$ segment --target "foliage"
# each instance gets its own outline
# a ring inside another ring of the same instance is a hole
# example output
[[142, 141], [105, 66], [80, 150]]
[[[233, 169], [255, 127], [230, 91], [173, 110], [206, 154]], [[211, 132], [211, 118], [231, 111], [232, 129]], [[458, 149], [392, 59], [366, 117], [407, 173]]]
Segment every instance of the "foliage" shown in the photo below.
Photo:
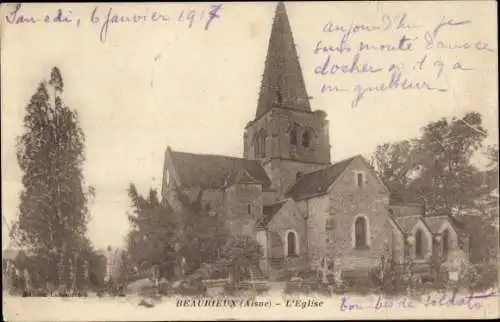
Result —
[[241, 235], [236, 235], [234, 236], [230, 236], [222, 249], [221, 262], [231, 272], [232, 280], [237, 284], [250, 268], [258, 265], [258, 261], [262, 256], [262, 250], [260, 244], [250, 237]]
[[375, 152], [375, 159], [379, 173], [389, 187], [401, 194], [402, 199], [406, 199], [410, 196], [415, 196], [418, 201], [426, 205], [429, 214], [443, 214], [460, 215], [470, 209], [480, 207], [476, 202], [478, 198], [484, 195], [490, 187], [482, 187], [482, 174], [471, 162], [472, 157], [479, 151], [487, 134], [482, 125], [482, 116], [478, 113], [469, 113], [459, 119], [455, 118], [451, 120], [443, 119], [430, 123], [422, 128], [421, 136], [412, 140], [380, 145]]
[[128, 237], [128, 250], [130, 261], [136, 264], [140, 270], [147, 270], [155, 267], [159, 267], [162, 276], [169, 277], [173, 274], [173, 268], [175, 257], [175, 244], [178, 239], [178, 229], [179, 225], [170, 206], [161, 203], [155, 190], [151, 189], [147, 197], [140, 196], [134, 184], [130, 184], [128, 193], [132, 203], [133, 212], [129, 216], [129, 221], [132, 227]]
[[89, 196], [84, 187], [82, 168], [84, 161], [84, 134], [79, 125], [78, 114], [63, 103], [63, 81], [59, 68], [53, 67], [49, 83], [42, 81], [26, 107], [26, 113], [23, 120], [24, 132], [17, 140], [17, 161], [23, 173], [22, 181], [23, 187], [20, 197], [19, 216], [12, 231], [13, 239], [43, 260], [38, 260], [38, 271], [43, 272], [45, 281], [52, 284], [70, 283], [78, 264], [74, 259], [75, 255], [80, 258], [83, 253], [87, 252], [90, 245], [85, 237], [89, 215], [87, 207]]
[[451, 215], [457, 225], [461, 226], [471, 237], [470, 241], [472, 260], [476, 262], [498, 258], [498, 228], [499, 224], [498, 179], [498, 145], [487, 146], [482, 152], [489, 161], [487, 168], [480, 170], [473, 161], [480, 155], [487, 133], [483, 127], [481, 114], [471, 111], [461, 118], [443, 119], [428, 124], [422, 128], [420, 137], [404, 141], [384, 144], [377, 147], [374, 156], [378, 173], [390, 189], [393, 196], [401, 202], [418, 202], [425, 206], [426, 215]]
[[178, 253], [187, 260], [188, 266], [188, 274], [199, 268], [204, 263], [216, 263], [221, 257], [222, 248], [227, 240], [228, 233], [222, 215], [210, 209], [208, 205], [202, 202], [202, 192], [200, 191], [196, 200], [190, 201], [187, 196], [183, 195], [182, 192], [178, 191], [179, 197], [183, 204], [182, 210], [180, 212], [182, 232], [179, 240], [181, 247]]
[[89, 262], [89, 281], [90, 287], [98, 289], [102, 289], [105, 285], [106, 265], [106, 258], [104, 255], [94, 252], [91, 256]]
[[480, 264], [474, 265], [475, 269], [471, 271], [471, 275], [475, 275], [469, 277], [471, 281], [471, 288], [476, 291], [483, 291], [492, 287], [498, 286], [498, 265], [495, 263], [491, 264]]
[[473, 263], [477, 263], [498, 262], [499, 242], [500, 238], [498, 229], [492, 226], [488, 220], [486, 220], [480, 216], [474, 215], [463, 215], [460, 219], [464, 229], [471, 235], [469, 245], [470, 261]]

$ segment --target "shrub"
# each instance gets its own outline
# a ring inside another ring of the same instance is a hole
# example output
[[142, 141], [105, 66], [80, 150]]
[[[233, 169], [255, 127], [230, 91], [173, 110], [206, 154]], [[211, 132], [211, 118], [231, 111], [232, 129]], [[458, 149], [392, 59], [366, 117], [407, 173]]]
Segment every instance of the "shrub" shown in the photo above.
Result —
[[188, 278], [175, 285], [172, 287], [172, 291], [176, 294], [181, 295], [192, 296], [203, 295], [203, 296], [207, 294], [207, 288], [206, 286], [201, 280], [197, 279], [190, 279]]
[[168, 295], [168, 294], [170, 290], [170, 284], [168, 282], [164, 281], [165, 282], [160, 282], [159, 286], [158, 287], [158, 293], [162, 295]]
[[479, 264], [475, 265], [473, 270], [471, 270], [469, 278], [470, 278], [470, 286], [472, 290], [482, 291], [494, 286], [498, 284], [498, 267], [493, 264]]

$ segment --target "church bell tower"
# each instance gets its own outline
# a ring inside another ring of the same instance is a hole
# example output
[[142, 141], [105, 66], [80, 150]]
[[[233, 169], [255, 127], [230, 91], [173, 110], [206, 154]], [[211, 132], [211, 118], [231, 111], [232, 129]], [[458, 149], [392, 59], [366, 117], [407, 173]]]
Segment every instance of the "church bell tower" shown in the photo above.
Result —
[[277, 199], [282, 198], [300, 175], [330, 165], [330, 149], [328, 128], [329, 124], [325, 112], [318, 110], [312, 111], [310, 105], [310, 98], [307, 93], [306, 88], [285, 5], [281, 1], [276, 8], [271, 31], [268, 48], [256, 111], [255, 118], [247, 124], [244, 134], [244, 157], [248, 159], [260, 160], [270, 177], [277, 192]]

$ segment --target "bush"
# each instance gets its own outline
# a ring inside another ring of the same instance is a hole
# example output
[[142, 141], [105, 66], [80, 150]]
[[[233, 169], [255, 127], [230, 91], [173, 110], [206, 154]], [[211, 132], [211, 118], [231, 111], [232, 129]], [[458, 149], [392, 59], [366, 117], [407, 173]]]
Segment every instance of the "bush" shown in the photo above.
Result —
[[494, 286], [498, 284], [498, 267], [493, 264], [479, 264], [474, 266], [474, 270], [471, 271], [469, 276], [470, 280], [470, 286], [472, 290], [477, 291], [483, 291]]
[[161, 282], [160, 281], [158, 288], [158, 293], [161, 295], [168, 295], [169, 291], [170, 291], [171, 287], [169, 283], [165, 281]]
[[189, 296], [195, 296], [200, 295], [205, 296], [207, 293], [207, 288], [205, 284], [199, 279], [189, 279], [189, 278], [179, 282], [178, 284], [174, 285], [173, 284], [172, 290], [175, 294]]
[[155, 297], [157, 294], [157, 290], [155, 286], [153, 285], [147, 285], [145, 286], [141, 286], [143, 287], [139, 288], [139, 292], [138, 292], [140, 296], [151, 297]]

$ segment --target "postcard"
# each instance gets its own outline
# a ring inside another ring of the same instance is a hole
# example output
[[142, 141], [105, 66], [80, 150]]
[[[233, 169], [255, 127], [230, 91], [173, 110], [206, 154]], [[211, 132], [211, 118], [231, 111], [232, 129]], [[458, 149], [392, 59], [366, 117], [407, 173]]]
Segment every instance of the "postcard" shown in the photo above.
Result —
[[1, 4], [2, 272], [3, 315], [8, 321], [226, 320], [420, 319], [499, 318], [498, 55], [496, 3], [492, 1], [461, 1], [337, 2], [71, 3]]

